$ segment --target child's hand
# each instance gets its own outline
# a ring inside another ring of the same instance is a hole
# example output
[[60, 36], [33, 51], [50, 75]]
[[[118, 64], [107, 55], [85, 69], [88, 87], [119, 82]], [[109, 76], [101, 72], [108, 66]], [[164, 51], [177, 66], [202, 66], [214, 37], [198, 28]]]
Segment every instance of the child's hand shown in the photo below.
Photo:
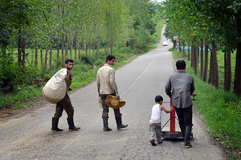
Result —
[[172, 106], [170, 106], [170, 110], [168, 111], [172, 112], [174, 109], [174, 107]]

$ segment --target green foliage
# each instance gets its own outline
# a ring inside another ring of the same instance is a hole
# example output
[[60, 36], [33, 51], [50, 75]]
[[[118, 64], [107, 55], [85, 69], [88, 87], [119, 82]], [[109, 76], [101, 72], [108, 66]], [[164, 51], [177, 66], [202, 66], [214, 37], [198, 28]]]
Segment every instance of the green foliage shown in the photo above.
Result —
[[195, 85], [196, 89], [195, 93], [197, 93], [198, 100], [194, 104], [195, 108], [197, 109], [199, 113], [203, 115], [206, 123], [212, 136], [220, 139], [222, 145], [232, 148], [241, 148], [241, 143], [239, 140], [241, 137], [240, 124], [241, 126], [241, 107], [239, 104], [241, 101], [238, 97], [231, 93], [227, 93], [223, 90], [216, 90], [214, 86], [207, 84], [195, 77]]

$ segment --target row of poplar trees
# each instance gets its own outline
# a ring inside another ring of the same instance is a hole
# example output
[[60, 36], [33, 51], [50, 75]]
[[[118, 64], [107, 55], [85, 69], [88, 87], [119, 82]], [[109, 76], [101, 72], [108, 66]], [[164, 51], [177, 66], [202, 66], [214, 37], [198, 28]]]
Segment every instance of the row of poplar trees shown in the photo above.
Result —
[[[184, 44], [184, 49], [186, 43], [191, 46], [191, 65], [195, 70], [196, 75], [200, 69], [202, 79], [212, 84], [217, 88], [219, 88], [219, 77], [217, 55], [217, 48], [221, 48], [224, 54], [225, 72], [225, 80], [224, 89], [229, 92], [231, 88], [232, 77], [231, 73], [231, 53], [236, 50], [236, 62], [232, 62], [235, 63], [235, 71], [233, 91], [239, 96], [241, 96], [241, 2], [234, 0], [185, 0], [166, 0], [165, 5], [167, 20], [167, 26], [164, 34], [171, 39], [176, 44], [175, 37], [178, 36], [179, 44]], [[207, 54], [210, 48], [211, 54]], [[209, 66], [209, 77], [208, 74], [208, 64]], [[208, 63], [210, 60], [210, 66]]]
[[[35, 48], [35, 54], [34, 62], [35, 66], [45, 66], [45, 69], [51, 69], [53, 61], [62, 61], [66, 58], [80, 58], [80, 51], [84, 49], [86, 56], [89, 56], [91, 49], [98, 49], [103, 46], [107, 55], [112, 51], [114, 46], [119, 47], [127, 46], [133, 48], [145, 48], [153, 39], [151, 35], [155, 32], [156, 21], [152, 18], [161, 14], [156, 14], [161, 7], [157, 3], [149, 0], [63, 0], [1, 0], [0, 5], [0, 45], [2, 61], [6, 62], [11, 56], [16, 54], [11, 49], [17, 49], [17, 64], [21, 67], [26, 64], [26, 58], [29, 53], [26, 53], [26, 48]], [[57, 51], [57, 57], [53, 57], [52, 51], [54, 46]]]

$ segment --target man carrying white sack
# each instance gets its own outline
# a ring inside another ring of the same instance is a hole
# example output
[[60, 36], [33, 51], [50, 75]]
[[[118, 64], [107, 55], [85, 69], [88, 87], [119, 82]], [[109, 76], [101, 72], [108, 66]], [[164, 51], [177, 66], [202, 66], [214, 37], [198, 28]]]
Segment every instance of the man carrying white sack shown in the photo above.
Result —
[[63, 100], [62, 100], [56, 104], [56, 110], [53, 118], [52, 119], [52, 126], [51, 130], [54, 131], [63, 131], [63, 129], [59, 129], [58, 126], [59, 119], [62, 115], [64, 109], [65, 110], [68, 116], [67, 120], [69, 127], [69, 131], [76, 131], [80, 129], [80, 127], [75, 127], [73, 119], [74, 111], [74, 109], [71, 103], [71, 101], [67, 93], [67, 91], [72, 90], [68, 87], [70, 87], [72, 80], [73, 76], [71, 72], [70, 71], [73, 67], [73, 60], [71, 59], [67, 59], [65, 62], [65, 67], [67, 70], [67, 75], [65, 79], [66, 85], [66, 94]]

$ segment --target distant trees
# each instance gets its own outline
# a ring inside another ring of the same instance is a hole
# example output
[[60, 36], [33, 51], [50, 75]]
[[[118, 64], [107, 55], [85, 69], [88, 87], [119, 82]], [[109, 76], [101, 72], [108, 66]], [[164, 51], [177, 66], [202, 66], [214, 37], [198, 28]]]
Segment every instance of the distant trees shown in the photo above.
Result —
[[[241, 96], [241, 63], [241, 16], [241, 3], [237, 1], [233, 0], [214, 0], [210, 1], [196, 0], [167, 0], [165, 3], [166, 13], [168, 21], [167, 22], [166, 34], [170, 39], [174, 41], [172, 37], [176, 34], [182, 42], [186, 42], [192, 45], [193, 48], [199, 47], [205, 45], [205, 56], [201, 55], [201, 75], [203, 80], [206, 81], [207, 79], [207, 74], [208, 48], [211, 49], [210, 60], [209, 83], [213, 84], [216, 88], [219, 88], [219, 83], [218, 81], [219, 77], [217, 60], [216, 51], [220, 45], [224, 52], [225, 68], [225, 90], [230, 92], [231, 78], [231, 63], [230, 54], [235, 50], [237, 51], [236, 58], [236, 63], [234, 83], [234, 91], [237, 95]], [[196, 60], [197, 56], [199, 57], [199, 49], [193, 49], [191, 55], [193, 56], [192, 61], [192, 65], [195, 69], [195, 73], [197, 74], [197, 69], [199, 66], [199, 61]], [[205, 57], [205, 61], [203, 58]]]
[[[129, 47], [133, 49], [145, 49], [151, 43], [155, 42], [155, 29], [163, 14], [161, 6], [157, 3], [147, 0], [91, 0], [87, 1], [75, 0], [0, 0], [0, 63], [4, 64], [0, 68], [0, 86], [7, 80], [13, 81], [17, 78], [22, 79], [17, 73], [24, 72], [27, 70], [26, 62], [32, 65], [31, 68], [47, 70], [51, 70], [63, 63], [66, 58], [70, 58], [81, 59], [80, 51], [85, 50], [85, 57], [94, 56], [99, 54], [99, 48], [105, 48], [105, 54], [112, 54], [114, 48], [121, 48]], [[57, 49], [57, 54], [53, 55], [53, 49]]]

